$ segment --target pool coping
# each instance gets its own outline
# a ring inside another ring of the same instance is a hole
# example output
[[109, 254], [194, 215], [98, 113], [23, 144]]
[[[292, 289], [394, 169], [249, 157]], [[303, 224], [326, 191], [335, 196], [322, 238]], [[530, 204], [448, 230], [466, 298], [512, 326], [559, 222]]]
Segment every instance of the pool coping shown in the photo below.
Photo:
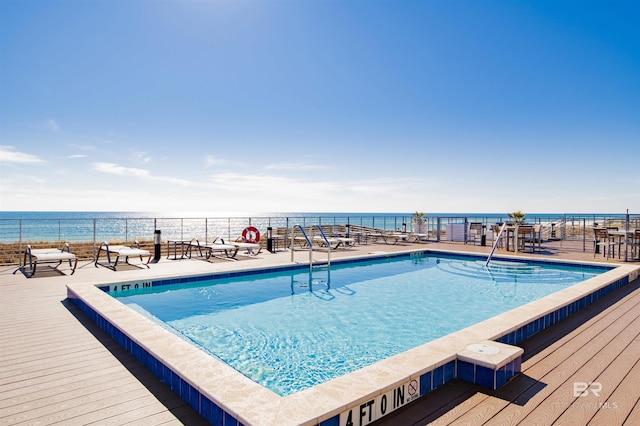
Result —
[[[342, 425], [348, 415], [366, 416], [364, 424], [390, 413], [397, 407], [391, 407], [380, 416], [379, 400], [410, 383], [419, 383], [419, 393], [401, 402], [403, 406], [457, 377], [457, 354], [470, 344], [488, 340], [514, 345], [557, 322], [637, 277], [640, 267], [626, 264], [615, 267], [606, 263], [560, 260], [501, 255], [494, 259], [570, 265], [590, 265], [612, 269], [592, 278], [466, 328], [300, 392], [282, 397], [254, 382], [232, 368], [130, 309], [99, 288], [118, 281], [108, 280], [67, 285], [68, 298], [75, 303], [95, 322], [205, 418], [214, 424], [223, 421], [247, 425]], [[455, 252], [444, 250], [414, 249], [386, 255], [362, 255], [343, 258], [340, 262], [404, 255], [414, 252], [479, 257], [478, 253]], [[300, 265], [284, 264], [270, 268], [248, 268], [233, 273], [296, 267]], [[213, 277], [230, 272], [200, 274]], [[130, 280], [122, 284], [143, 283], [139, 280]], [[172, 277], [154, 277], [153, 281]]]

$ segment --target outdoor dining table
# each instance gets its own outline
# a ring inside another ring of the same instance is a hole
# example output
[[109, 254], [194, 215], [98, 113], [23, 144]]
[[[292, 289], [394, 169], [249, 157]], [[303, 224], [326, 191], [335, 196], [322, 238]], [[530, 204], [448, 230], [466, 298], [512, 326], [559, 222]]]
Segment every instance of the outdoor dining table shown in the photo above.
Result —
[[[513, 240], [514, 252], [518, 254], [519, 244], [519, 238], [525, 235], [518, 232], [520, 227], [531, 228], [533, 232], [532, 225], [507, 225], [504, 230], [505, 234], [505, 238], [506, 242], [505, 247], [507, 251], [510, 251], [510, 240]], [[532, 238], [534, 237], [532, 233]]]
[[624, 244], [625, 249], [625, 253], [624, 260], [628, 262], [628, 250], [629, 240], [633, 238], [635, 234], [635, 229], [631, 229], [627, 230], [608, 230], [609, 235], [614, 237], [618, 237], [620, 246]]

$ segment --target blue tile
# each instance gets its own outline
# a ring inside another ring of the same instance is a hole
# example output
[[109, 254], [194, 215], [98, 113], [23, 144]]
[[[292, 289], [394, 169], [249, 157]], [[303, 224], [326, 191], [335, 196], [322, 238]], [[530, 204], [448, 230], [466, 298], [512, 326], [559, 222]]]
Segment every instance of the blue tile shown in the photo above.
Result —
[[199, 414], [206, 420], [210, 423], [213, 424], [217, 424], [213, 422], [212, 411], [212, 405], [213, 405], [209, 399], [200, 394], [200, 407], [198, 411]]
[[512, 361], [503, 366], [504, 371], [505, 381], [510, 379], [515, 375], [514, 370], [514, 361]]
[[458, 361], [457, 365], [458, 373], [458, 379], [466, 381], [471, 383], [475, 383], [475, 365], [471, 363], [464, 361]]
[[520, 356], [513, 361], [513, 370], [516, 375], [520, 373], [521, 373], [521, 363], [522, 361]]
[[444, 383], [448, 383], [449, 382], [455, 378], [455, 361], [452, 361], [444, 365]]
[[168, 367], [163, 364], [162, 365], [162, 382], [170, 388], [171, 388], [172, 378], [172, 372]]
[[432, 371], [433, 375], [432, 374], [433, 382], [433, 389], [435, 389], [444, 384], [444, 370], [443, 366], [439, 366], [441, 367], [438, 367]]
[[200, 392], [196, 390], [193, 386], [189, 385], [189, 397], [188, 402], [189, 404], [194, 410], [199, 411], [200, 393]]
[[493, 369], [477, 365], [476, 368], [475, 379], [475, 383], [490, 389], [494, 389], [494, 385], [495, 373]]
[[506, 365], [498, 369], [495, 373], [495, 389], [498, 389], [504, 385], [508, 379], [509, 378], [507, 370], [507, 366]]
[[211, 423], [214, 425], [222, 425], [224, 420], [224, 416], [226, 413], [216, 404], [212, 402], [211, 403], [211, 419], [212, 417]]
[[172, 392], [173, 390], [176, 394], [180, 395], [181, 384], [182, 380], [179, 375], [178, 375], [169, 369], [171, 373], [171, 385], [170, 385]]
[[164, 371], [164, 365], [158, 360], [154, 358], [154, 369], [153, 371], [156, 377], [158, 377], [162, 382]]
[[430, 371], [420, 376], [420, 388], [421, 396], [433, 390], [432, 383], [432, 372]]
[[238, 424], [237, 420], [227, 412], [224, 412], [223, 419], [223, 423], [221, 423], [225, 426], [237, 426]]
[[185, 402], [189, 403], [189, 397], [190, 385], [184, 380], [180, 378], [179, 383], [180, 388], [179, 386], [178, 394]]
[[339, 426], [339, 415], [337, 415], [329, 419], [323, 421], [319, 423], [319, 426]]

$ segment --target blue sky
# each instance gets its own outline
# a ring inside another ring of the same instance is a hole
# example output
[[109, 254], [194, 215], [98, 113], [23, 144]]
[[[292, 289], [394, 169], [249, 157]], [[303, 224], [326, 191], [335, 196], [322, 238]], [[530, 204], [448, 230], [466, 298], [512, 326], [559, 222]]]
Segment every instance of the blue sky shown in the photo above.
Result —
[[296, 1], [125, 1], [1, 0], [0, 11], [0, 210], [48, 210], [194, 212], [217, 214], [290, 211], [365, 212], [483, 212], [572, 213], [640, 211], [640, 1], [443, 1], [314, 0]]

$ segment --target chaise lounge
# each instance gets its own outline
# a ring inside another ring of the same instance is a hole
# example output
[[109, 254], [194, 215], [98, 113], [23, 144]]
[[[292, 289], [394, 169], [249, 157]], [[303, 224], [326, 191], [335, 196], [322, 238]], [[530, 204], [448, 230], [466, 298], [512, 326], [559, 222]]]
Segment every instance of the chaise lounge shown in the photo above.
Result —
[[255, 243], [235, 240], [237, 241], [225, 243], [224, 239], [221, 240], [223, 244], [230, 244], [235, 246], [239, 249], [247, 249], [247, 254], [252, 255], [256, 255], [261, 252], [262, 247], [259, 243]]
[[352, 238], [342, 237], [327, 237], [326, 240], [320, 235], [313, 236], [313, 240], [319, 247], [327, 247], [327, 241], [329, 244], [332, 251], [341, 247], [345, 248], [349, 248], [354, 246], [356, 241]]
[[[124, 257], [126, 263], [133, 266], [137, 266], [130, 263], [129, 260], [130, 257], [140, 257], [140, 264], [149, 268], [148, 264], [151, 258], [151, 253], [147, 250], [141, 249], [138, 241], [135, 241], [136, 245], [136, 248], [132, 248], [124, 245], [110, 245], [104, 241], [98, 251], [95, 261], [95, 266], [100, 265], [115, 271], [121, 257]], [[100, 261], [100, 256], [103, 251], [106, 256], [106, 263]], [[146, 256], [147, 258], [146, 263], [143, 258]]]
[[[68, 261], [71, 269], [71, 275], [74, 274], [77, 264], [77, 259], [75, 255], [70, 252], [69, 244], [65, 244], [64, 249], [50, 248], [38, 249], [34, 249], [28, 244], [24, 257], [23, 264], [21, 268], [27, 277], [30, 278], [35, 274], [38, 263], [58, 263], [53, 269], [57, 269], [61, 265], [63, 261]], [[28, 264], [28, 272], [26, 269]]]
[[222, 243], [216, 243], [215, 240], [211, 243], [201, 242], [197, 239], [194, 239], [190, 242], [188, 255], [191, 259], [193, 250], [195, 247], [198, 256], [203, 257], [207, 260], [213, 256], [214, 258], [216, 253], [223, 253], [227, 259], [234, 259], [239, 249], [239, 247], [235, 245]]

